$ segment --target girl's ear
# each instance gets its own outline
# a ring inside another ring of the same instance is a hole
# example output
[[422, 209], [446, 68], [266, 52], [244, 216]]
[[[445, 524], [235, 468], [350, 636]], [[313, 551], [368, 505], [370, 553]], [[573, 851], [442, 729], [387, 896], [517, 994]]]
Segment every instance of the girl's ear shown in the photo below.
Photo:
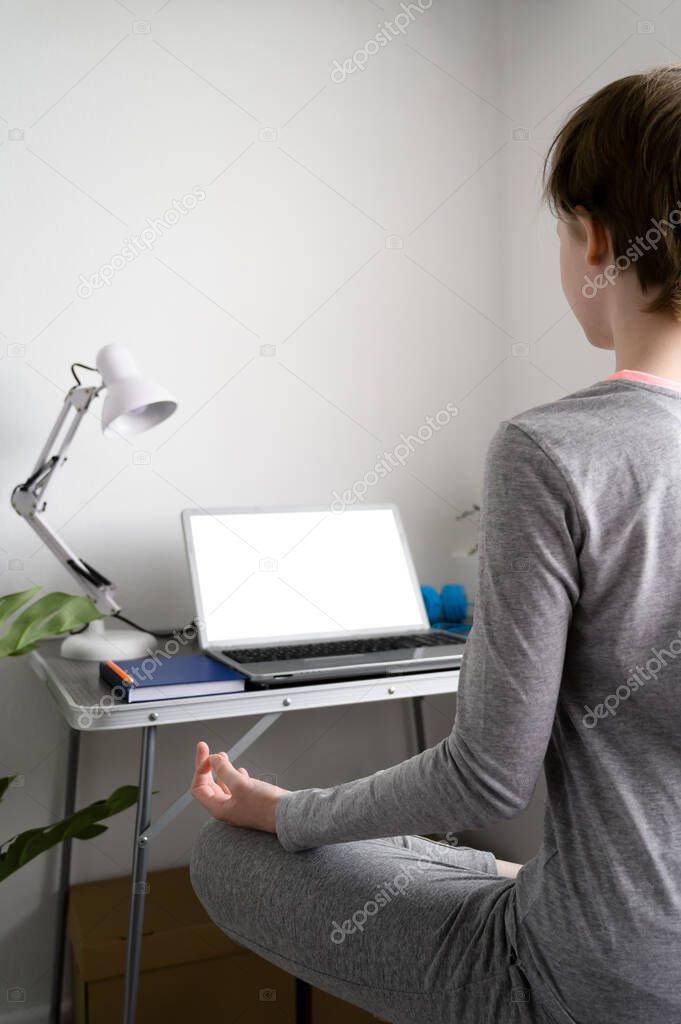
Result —
[[591, 266], [597, 266], [602, 264], [611, 251], [611, 240], [608, 230], [599, 218], [593, 215], [582, 206], [576, 206], [574, 220], [574, 227], [583, 241], [585, 249], [584, 255], [586, 263]]

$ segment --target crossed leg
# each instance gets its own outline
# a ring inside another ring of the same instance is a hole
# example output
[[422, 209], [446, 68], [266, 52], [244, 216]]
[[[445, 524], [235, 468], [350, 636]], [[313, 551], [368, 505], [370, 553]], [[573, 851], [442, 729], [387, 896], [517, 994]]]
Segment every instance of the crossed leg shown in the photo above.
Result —
[[487, 1024], [532, 1024], [540, 1018], [533, 1010], [529, 988], [506, 934], [505, 916], [514, 897], [514, 880], [498, 875], [494, 855], [409, 837], [340, 844], [299, 853], [285, 852], [275, 836], [211, 821], [203, 828], [194, 847], [191, 869], [194, 888], [212, 918], [232, 939], [297, 977], [397, 1024]]

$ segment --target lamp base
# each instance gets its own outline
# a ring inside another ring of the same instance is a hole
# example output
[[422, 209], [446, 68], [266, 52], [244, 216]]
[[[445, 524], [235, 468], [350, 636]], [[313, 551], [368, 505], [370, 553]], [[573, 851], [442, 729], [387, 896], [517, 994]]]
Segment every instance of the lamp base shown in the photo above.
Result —
[[157, 645], [156, 637], [148, 633], [129, 629], [107, 628], [104, 620], [95, 620], [84, 631], [67, 636], [63, 641], [60, 648], [60, 657], [73, 660], [98, 661], [143, 658]]

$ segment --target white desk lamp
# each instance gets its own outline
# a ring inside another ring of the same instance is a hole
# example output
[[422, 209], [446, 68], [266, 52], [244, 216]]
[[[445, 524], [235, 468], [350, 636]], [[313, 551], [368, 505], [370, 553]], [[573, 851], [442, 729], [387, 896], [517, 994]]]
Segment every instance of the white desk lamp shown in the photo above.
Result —
[[[63, 407], [30, 476], [13, 490], [11, 501], [14, 508], [28, 523], [102, 613], [115, 616], [121, 609], [115, 598], [115, 585], [73, 552], [44, 520], [46, 490], [56, 470], [66, 462], [68, 449], [79, 425], [93, 400], [103, 389], [107, 390], [102, 413], [102, 429], [105, 436], [140, 433], [163, 421], [175, 411], [178, 403], [163, 388], [141, 376], [129, 349], [117, 344], [108, 344], [98, 351], [95, 368], [76, 363], [70, 367], [77, 384], [67, 392]], [[84, 661], [143, 657], [156, 640], [151, 634], [123, 629], [108, 629], [102, 619], [92, 623], [82, 632], [68, 636], [61, 645], [61, 656]], [[83, 386], [76, 373], [75, 367], [99, 371], [103, 382], [95, 386]]]

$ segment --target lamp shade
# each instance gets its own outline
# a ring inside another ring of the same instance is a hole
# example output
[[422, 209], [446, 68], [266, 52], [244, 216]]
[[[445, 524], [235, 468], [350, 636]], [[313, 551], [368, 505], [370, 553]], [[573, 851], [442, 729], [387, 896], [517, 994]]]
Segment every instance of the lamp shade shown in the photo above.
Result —
[[133, 434], [145, 431], [169, 417], [177, 407], [177, 402], [164, 388], [140, 375], [133, 357], [127, 348], [118, 344], [108, 344], [97, 353], [96, 366], [103, 379], [106, 391], [102, 414], [102, 430], [106, 437], [115, 434]]

